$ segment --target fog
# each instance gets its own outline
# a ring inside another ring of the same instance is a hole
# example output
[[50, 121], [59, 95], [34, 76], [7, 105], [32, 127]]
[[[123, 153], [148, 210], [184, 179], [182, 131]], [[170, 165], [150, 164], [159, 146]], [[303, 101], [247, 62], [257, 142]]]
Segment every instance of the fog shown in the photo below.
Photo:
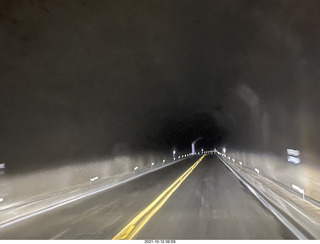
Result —
[[61, 1], [5, 1], [0, 2], [0, 132], [0, 161], [5, 163], [12, 172], [31, 171], [49, 167], [123, 154], [135, 154], [147, 152], [170, 153], [173, 148], [182, 151], [191, 150], [191, 142], [201, 136], [198, 147], [210, 148], [224, 146], [247, 150], [268, 151], [280, 154], [287, 148], [297, 148], [303, 152], [318, 154], [320, 143], [319, 113], [318, 109], [320, 89], [319, 80], [320, 1], [230, 1], [159, 1]]

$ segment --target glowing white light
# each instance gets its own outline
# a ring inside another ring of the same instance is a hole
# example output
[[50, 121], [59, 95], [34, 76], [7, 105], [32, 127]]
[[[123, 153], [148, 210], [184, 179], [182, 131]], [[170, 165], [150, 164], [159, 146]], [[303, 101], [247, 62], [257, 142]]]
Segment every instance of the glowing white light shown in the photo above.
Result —
[[0, 198], [0, 202], [3, 202], [4, 199], [2, 198]]
[[165, 162], [164, 158], [163, 160], [163, 164]]
[[242, 162], [240, 162], [239, 163], [242, 167]]
[[174, 150], [173, 153], [174, 154], [177, 152]]
[[255, 167], [255, 171], [259, 174], [260, 173], [259, 169], [256, 169]]
[[295, 157], [291, 156], [288, 156], [288, 162], [291, 162], [295, 164], [301, 163], [299, 162], [301, 161], [300, 158]]
[[5, 163], [1, 163], [0, 165], [0, 169], [5, 169]]
[[300, 155], [300, 151], [299, 150], [291, 149], [287, 149], [287, 154], [293, 156], [297, 157], [298, 156]]
[[225, 155], [226, 151], [226, 148], [223, 148], [223, 152]]
[[236, 160], [232, 159], [233, 162]]
[[180, 156], [177, 157], [180, 159]]
[[140, 167], [137, 166], [133, 168], [135, 169], [133, 170], [136, 170]]
[[176, 158], [173, 159], [176, 160]]
[[153, 167], [154, 163], [153, 161], [151, 165], [152, 165]]

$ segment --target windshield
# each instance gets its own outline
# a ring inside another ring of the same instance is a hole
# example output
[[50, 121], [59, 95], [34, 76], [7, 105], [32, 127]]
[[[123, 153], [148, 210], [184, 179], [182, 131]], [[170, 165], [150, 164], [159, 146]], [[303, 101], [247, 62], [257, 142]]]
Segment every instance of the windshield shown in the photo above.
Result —
[[146, 0], [134, 1], [130, 0], [28, 1], [2, 0], [0, 4], [0, 189], [0, 240], [142, 240], [146, 243], [175, 243], [191, 240], [271, 240], [320, 239], [320, 214], [320, 165], [319, 86], [320, 1], [204, 0]]

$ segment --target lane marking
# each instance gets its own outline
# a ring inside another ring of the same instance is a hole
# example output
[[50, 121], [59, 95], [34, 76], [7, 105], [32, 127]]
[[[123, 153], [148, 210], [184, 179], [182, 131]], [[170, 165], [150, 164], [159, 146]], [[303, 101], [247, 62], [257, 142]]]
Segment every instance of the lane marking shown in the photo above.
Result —
[[280, 198], [286, 203], [302, 215], [306, 218], [311, 222], [316, 225], [320, 225], [320, 223], [319, 223], [316, 221], [310, 218], [305, 214], [297, 208], [282, 197], [278, 195], [277, 195], [272, 191], [269, 189], [267, 190], [275, 196]]
[[281, 197], [279, 198], [282, 198], [284, 202], [285, 202], [290, 206], [297, 211], [302, 215], [308, 219], [309, 221], [316, 225], [320, 225], [317, 221], [315, 221], [307, 216], [307, 215], [302, 212], [294, 206]]
[[120, 239], [125, 239], [135, 227], [136, 226], [132, 225]]
[[[63, 206], [77, 201], [82, 199], [99, 193], [113, 188], [134, 180], [148, 174], [162, 169], [177, 163], [179, 163], [187, 159], [181, 159], [183, 160], [178, 160], [171, 163], [151, 170], [133, 177], [127, 179], [117, 183], [112, 184], [97, 190], [91, 191], [82, 195], [57, 203], [36, 211], [23, 215], [19, 217], [13, 217], [4, 222], [0, 223], [0, 229], [4, 228], [19, 222], [47, 212]], [[32, 202], [27, 204], [27, 205], [18, 206], [18, 208], [22, 208], [28, 205], [29, 205], [33, 204], [42, 200], [37, 200], [36, 202]], [[6, 210], [1, 210], [0, 213], [1, 213], [7, 210], [5, 209]], [[78, 190], [77, 188], [75, 191]], [[10, 211], [12, 210], [11, 208]]]
[[[176, 190], [182, 183], [183, 181], [180, 182], [178, 182], [174, 188], [162, 199], [161, 200], [150, 212], [148, 212], [140, 222], [136, 229], [134, 233], [132, 233], [131, 240], [140, 230], [151, 218], [164, 204]], [[191, 170], [185, 177], [184, 179], [185, 179], [191, 174]]]
[[67, 228], [67, 229], [61, 232], [50, 238], [50, 240], [54, 240], [60, 237], [64, 234], [70, 230], [70, 228]]
[[[301, 211], [286, 200], [282, 197], [279, 195], [275, 194], [272, 190], [268, 189], [267, 189], [270, 193], [277, 197], [281, 199], [287, 204], [298, 212], [306, 218], [315, 225], [320, 225], [320, 223], [310, 218], [305, 214]], [[253, 178], [249, 175], [246, 175], [252, 180], [256, 180]], [[310, 203], [307, 201], [310, 205], [312, 203]], [[268, 177], [267, 180], [269, 180]]]
[[[139, 231], [149, 220], [162, 206], [169, 198], [178, 188], [182, 183], [192, 172], [198, 165], [206, 155], [206, 154], [199, 159], [187, 170], [179, 177], [165, 190], [148, 206], [143, 210], [131, 221], [111, 240], [117, 240], [122, 239], [131, 240]], [[130, 230], [131, 226], [135, 226], [135, 227]]]
[[233, 174], [244, 184], [259, 201], [270, 211], [276, 216], [278, 220], [288, 228], [298, 239], [303, 240], [308, 240], [308, 238], [299, 230], [286, 218], [276, 209], [271, 205], [270, 206], [269, 202], [264, 199], [258, 192], [254, 190], [249, 183], [248, 183], [237, 173], [227, 164], [219, 157], [218, 157]]

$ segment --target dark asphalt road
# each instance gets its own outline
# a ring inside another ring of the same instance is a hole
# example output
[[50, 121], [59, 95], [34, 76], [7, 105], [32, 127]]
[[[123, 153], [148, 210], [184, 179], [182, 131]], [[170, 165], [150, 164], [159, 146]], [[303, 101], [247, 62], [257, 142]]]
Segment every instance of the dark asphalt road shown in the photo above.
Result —
[[[173, 194], [163, 206], [137, 234], [134, 239], [296, 239], [293, 235], [266, 209], [253, 196], [215, 156], [207, 156]], [[0, 239], [111, 239], [131, 220], [196, 161], [196, 157], [160, 170], [114, 188], [29, 219], [0, 230]]]

